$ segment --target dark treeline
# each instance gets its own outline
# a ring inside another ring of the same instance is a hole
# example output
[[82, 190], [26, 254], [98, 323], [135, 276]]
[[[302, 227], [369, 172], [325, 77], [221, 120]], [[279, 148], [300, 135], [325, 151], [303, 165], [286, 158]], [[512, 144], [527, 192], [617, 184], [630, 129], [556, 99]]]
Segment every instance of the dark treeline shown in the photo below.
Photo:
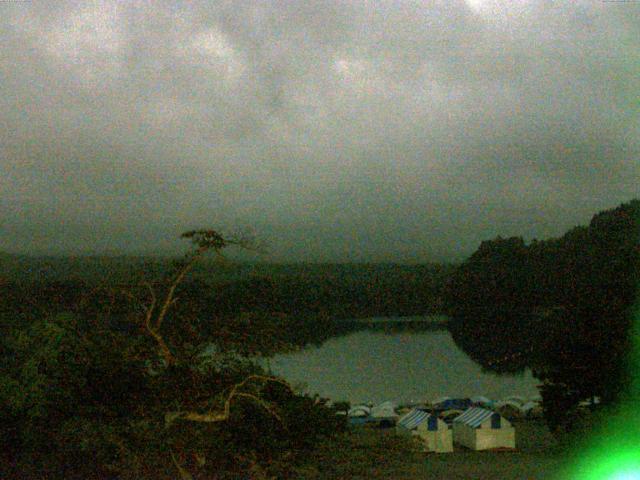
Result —
[[[219, 310], [236, 310], [238, 306], [249, 305], [253, 307], [267, 306], [273, 310], [292, 312], [321, 312], [338, 318], [362, 318], [374, 316], [399, 316], [437, 313], [442, 311], [442, 287], [447, 276], [452, 270], [452, 266], [435, 264], [406, 265], [394, 264], [271, 264], [223, 263], [204, 261], [191, 272], [189, 282], [194, 289], [217, 290], [219, 299], [213, 307]], [[73, 284], [89, 289], [104, 285], [131, 283], [143, 273], [146, 278], [158, 278], [170, 271], [175, 261], [169, 258], [121, 257], [34, 257], [0, 254], [0, 282], [26, 285], [28, 289], [54, 285], [73, 290]]]
[[638, 287], [640, 259], [639, 241], [640, 225], [640, 201], [634, 200], [617, 208], [599, 213], [593, 217], [589, 225], [574, 228], [561, 237], [527, 244], [520, 237], [502, 238], [483, 242], [475, 253], [456, 270], [446, 288], [445, 300], [448, 312], [455, 317], [450, 326], [454, 338], [466, 352], [487, 369], [503, 372], [532, 368], [535, 375], [543, 381], [543, 394], [549, 406], [556, 405], [564, 412], [580, 401], [599, 395], [605, 404], [618, 398], [628, 383], [626, 361], [631, 342], [630, 333], [633, 307]]
[[[442, 289], [450, 268], [440, 266], [366, 265], [346, 265], [301, 266], [270, 274], [254, 273], [244, 278], [229, 282], [219, 282], [212, 285], [208, 282], [193, 283], [190, 287], [199, 292], [207, 291], [206, 300], [212, 312], [223, 315], [232, 314], [239, 310], [271, 312], [279, 312], [289, 315], [310, 316], [314, 315], [336, 319], [364, 318], [376, 316], [405, 316], [437, 313], [442, 310]], [[204, 297], [197, 293], [194, 297]]]
[[[245, 339], [257, 324], [270, 333], [256, 353], [265, 354], [278, 350], [277, 343], [298, 346], [321, 343], [328, 338], [355, 330], [364, 326], [337, 320], [385, 316], [407, 316], [439, 313], [442, 309], [442, 290], [451, 267], [435, 265], [264, 265], [236, 265], [204, 263], [189, 279], [179, 286], [173, 316], [190, 319], [198, 324], [200, 329], [226, 336], [228, 346], [259, 348], [257, 340], [247, 343]], [[70, 259], [5, 257], [5, 281], [0, 286], [3, 301], [1, 308], [6, 312], [73, 312], [81, 302], [95, 305], [110, 312], [105, 321], [125, 329], [131, 324], [129, 317], [137, 306], [122, 297], [122, 293], [146, 278], [158, 277], [170, 270], [170, 261], [142, 259], [128, 263], [116, 258], [111, 265], [105, 258]], [[6, 272], [13, 273], [20, 265], [21, 273], [9, 276]], [[131, 265], [139, 269], [136, 273]]]

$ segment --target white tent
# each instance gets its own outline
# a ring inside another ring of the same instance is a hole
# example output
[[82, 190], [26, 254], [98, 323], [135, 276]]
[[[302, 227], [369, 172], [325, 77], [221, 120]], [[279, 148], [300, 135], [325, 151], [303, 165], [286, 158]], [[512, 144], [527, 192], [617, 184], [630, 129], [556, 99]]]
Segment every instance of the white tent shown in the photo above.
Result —
[[437, 417], [423, 410], [418, 409], [414, 409], [399, 419], [396, 425], [396, 432], [403, 434], [411, 434], [417, 437], [421, 440], [425, 452], [430, 452], [447, 453], [453, 451], [452, 433], [447, 424]]
[[445, 423], [449, 424], [456, 418], [463, 413], [464, 410], [456, 409], [448, 409], [450, 410], [445, 410], [439, 413], [439, 418], [446, 422]]
[[511, 424], [504, 418], [497, 413], [482, 408], [474, 407], [467, 410], [453, 421], [453, 437], [455, 442], [461, 445], [474, 450], [481, 450], [501, 448], [515, 448], [515, 430]]
[[481, 396], [474, 396], [470, 398], [471, 402], [475, 404], [486, 406], [492, 406], [494, 402], [490, 399], [484, 396], [480, 395]]
[[537, 402], [530, 402], [525, 403], [522, 407], [522, 413], [528, 417], [540, 417], [543, 411], [541, 405]]
[[448, 396], [444, 396], [442, 397], [437, 398], [433, 400], [432, 399], [431, 405], [435, 405], [443, 403], [449, 400], [452, 400], [452, 398]]
[[398, 416], [395, 410], [397, 407], [397, 403], [390, 401], [386, 401], [376, 406], [372, 407], [370, 412], [372, 417], [377, 418], [397, 418]]
[[498, 402], [494, 405], [494, 410], [499, 413], [504, 417], [511, 419], [516, 419], [521, 417], [525, 414], [522, 410], [522, 404], [512, 400], [506, 400]]
[[367, 406], [363, 405], [359, 405], [353, 407], [349, 409], [348, 414], [349, 417], [368, 417], [371, 413], [371, 409]]

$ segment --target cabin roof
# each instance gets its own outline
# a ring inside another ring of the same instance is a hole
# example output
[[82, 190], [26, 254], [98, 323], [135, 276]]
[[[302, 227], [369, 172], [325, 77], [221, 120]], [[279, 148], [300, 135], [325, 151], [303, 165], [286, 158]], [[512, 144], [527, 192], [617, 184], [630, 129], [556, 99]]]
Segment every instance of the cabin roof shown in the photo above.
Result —
[[473, 428], [478, 428], [484, 421], [496, 413], [493, 411], [477, 407], [473, 407], [468, 409], [459, 416], [454, 419], [454, 423], [461, 423], [469, 426]]
[[427, 420], [429, 416], [429, 413], [423, 410], [417, 409], [413, 409], [402, 417], [398, 421], [397, 425], [410, 430], [417, 427], [421, 423]]

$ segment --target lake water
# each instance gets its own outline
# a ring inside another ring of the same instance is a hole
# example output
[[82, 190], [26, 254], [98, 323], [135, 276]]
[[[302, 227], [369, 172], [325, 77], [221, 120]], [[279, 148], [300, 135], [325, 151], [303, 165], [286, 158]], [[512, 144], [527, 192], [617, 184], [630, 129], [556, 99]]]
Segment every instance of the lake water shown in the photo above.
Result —
[[526, 398], [539, 394], [535, 386], [540, 382], [533, 378], [530, 371], [515, 375], [501, 375], [485, 372], [462, 351], [456, 345], [447, 330], [436, 330], [421, 332], [400, 332], [392, 333], [364, 330], [328, 340], [321, 347], [309, 347], [294, 353], [276, 356], [270, 363], [273, 372], [285, 378], [294, 385], [304, 384], [305, 391], [335, 400], [348, 400], [353, 403], [366, 402], [378, 403], [387, 400], [394, 400], [402, 402], [432, 400], [441, 396], [464, 397], [483, 395], [495, 400], [518, 394]]

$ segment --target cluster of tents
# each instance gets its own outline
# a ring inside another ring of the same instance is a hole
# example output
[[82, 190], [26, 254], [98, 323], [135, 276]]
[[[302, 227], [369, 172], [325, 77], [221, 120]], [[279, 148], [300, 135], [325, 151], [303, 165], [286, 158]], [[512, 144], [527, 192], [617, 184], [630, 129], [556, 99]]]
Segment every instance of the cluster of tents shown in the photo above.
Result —
[[540, 418], [542, 414], [541, 396], [535, 396], [528, 399], [518, 395], [514, 395], [501, 400], [495, 401], [483, 396], [477, 396], [466, 399], [454, 399], [447, 397], [435, 400], [431, 405], [437, 410], [460, 410], [457, 412], [450, 412], [454, 414], [459, 413], [472, 406], [482, 407], [493, 411], [510, 420], [526, 418]]
[[540, 398], [525, 399], [516, 395], [501, 401], [495, 402], [485, 397], [476, 397], [460, 399], [444, 397], [422, 405], [400, 407], [395, 402], [387, 401], [376, 406], [358, 405], [351, 408], [348, 412], [349, 422], [353, 424], [373, 424], [383, 427], [394, 427], [398, 433], [415, 436], [421, 440], [425, 452], [453, 452], [453, 443], [475, 450], [500, 449], [515, 449], [515, 430], [510, 421], [519, 418], [531, 417], [541, 413]]

